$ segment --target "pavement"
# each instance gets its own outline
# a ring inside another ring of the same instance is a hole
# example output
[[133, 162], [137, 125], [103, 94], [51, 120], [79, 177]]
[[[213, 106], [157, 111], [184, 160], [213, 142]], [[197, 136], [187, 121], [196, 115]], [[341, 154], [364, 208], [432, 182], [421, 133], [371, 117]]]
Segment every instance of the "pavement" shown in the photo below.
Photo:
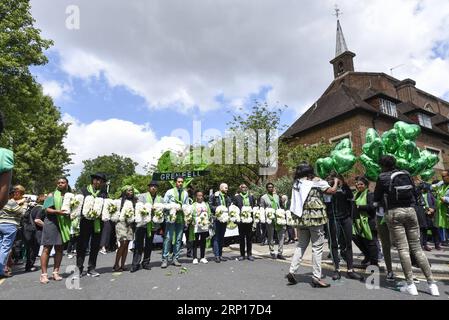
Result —
[[[39, 283], [40, 271], [25, 273], [22, 265], [14, 267], [14, 276], [0, 281], [0, 300], [30, 299], [35, 300], [90, 300], [94, 299], [105, 300], [158, 300], [162, 299], [198, 301], [205, 300], [337, 300], [447, 300], [449, 296], [449, 280], [444, 277], [444, 273], [437, 273], [441, 297], [433, 297], [426, 293], [426, 284], [424, 280], [417, 284], [420, 296], [414, 297], [398, 292], [399, 278], [397, 283], [386, 282], [383, 274], [378, 278], [379, 286], [375, 289], [363, 282], [346, 279], [344, 272], [342, 280], [332, 281], [332, 268], [330, 260], [325, 259], [323, 266], [324, 279], [332, 286], [327, 289], [312, 288], [311, 283], [310, 252], [306, 252], [304, 262], [297, 275], [298, 284], [293, 286], [288, 284], [285, 278], [289, 268], [289, 261], [271, 260], [268, 256], [268, 247], [254, 244], [255, 261], [236, 261], [239, 254], [237, 244], [224, 249], [224, 255], [231, 260], [220, 263], [213, 262], [213, 253], [208, 249], [206, 255], [209, 260], [208, 264], [192, 265], [192, 259], [182, 256], [183, 268], [170, 266], [166, 269], [160, 269], [161, 250], [154, 251], [152, 257], [151, 270], [140, 270], [135, 273], [112, 271], [115, 254], [99, 255], [97, 270], [102, 275], [97, 278], [83, 277], [77, 282], [72, 279], [71, 269], [76, 260], [64, 256], [61, 268], [64, 280], [59, 282], [53, 281], [45, 285]], [[438, 263], [433, 263], [433, 267], [440, 264], [446, 268], [445, 263], [449, 249], [445, 248], [443, 252], [427, 253], [431, 259], [437, 259]], [[290, 258], [296, 246], [292, 244], [285, 246], [285, 255]], [[127, 260], [130, 264], [132, 253], [129, 253]], [[53, 271], [49, 267], [49, 275]], [[355, 257], [359, 258], [356, 250]], [[324, 255], [326, 259], [328, 250]]]
[[[431, 265], [432, 271], [436, 280], [449, 280], [449, 247], [443, 246], [441, 252], [434, 249], [430, 252], [424, 251]], [[396, 249], [392, 249], [392, 264], [394, 273], [401, 279], [404, 279], [398, 253]], [[268, 245], [253, 244], [253, 255], [264, 258], [270, 258], [269, 249]], [[323, 262], [323, 269], [334, 270], [332, 260], [328, 256], [330, 251], [326, 242], [324, 250], [322, 264]], [[363, 273], [363, 269], [357, 268], [361, 263], [364, 257], [358, 247], [353, 244], [354, 267], [359, 271]], [[279, 261], [281, 262], [290, 264], [293, 255], [297, 244], [290, 244], [288, 245], [284, 245], [284, 256], [288, 259], [285, 261]], [[309, 246], [304, 256], [302, 265], [310, 267], [312, 259], [311, 246]], [[413, 267], [414, 274], [420, 279], [425, 279], [425, 278], [420, 269]], [[229, 247], [234, 251], [239, 252], [239, 244], [233, 244]], [[385, 264], [382, 259], [379, 264], [382, 270], [385, 269]], [[341, 270], [345, 271], [345, 262], [341, 261]], [[278, 249], [276, 245], [274, 249]]]

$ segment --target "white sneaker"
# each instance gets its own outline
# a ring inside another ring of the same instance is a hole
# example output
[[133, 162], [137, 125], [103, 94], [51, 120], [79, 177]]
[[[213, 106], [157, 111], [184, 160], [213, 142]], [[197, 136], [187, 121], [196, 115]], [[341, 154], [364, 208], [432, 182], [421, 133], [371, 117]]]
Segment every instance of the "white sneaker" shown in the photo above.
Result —
[[390, 282], [394, 282], [395, 280], [395, 276], [393, 272], [388, 272], [386, 277], [386, 281]]
[[206, 258], [202, 258], [200, 261], [201, 263], [206, 264], [208, 263], [208, 260]]
[[71, 259], [75, 256], [73, 254], [68, 254], [68, 259]]
[[195, 258], [193, 261], [193, 264], [198, 264], [198, 262], [199, 264], [198, 259]]
[[428, 292], [433, 296], [438, 296], [440, 295], [439, 292], [437, 285], [434, 283], [430, 284], [428, 284]]
[[409, 294], [413, 296], [417, 296], [418, 294], [418, 292], [415, 284], [414, 283], [410, 285], [406, 284], [400, 288], [400, 292]]

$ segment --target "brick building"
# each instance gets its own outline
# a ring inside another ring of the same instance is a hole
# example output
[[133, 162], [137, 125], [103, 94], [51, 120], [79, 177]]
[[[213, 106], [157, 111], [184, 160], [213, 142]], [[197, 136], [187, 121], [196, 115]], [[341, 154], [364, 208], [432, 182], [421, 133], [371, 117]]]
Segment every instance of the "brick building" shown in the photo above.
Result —
[[[355, 72], [353, 60], [356, 54], [348, 50], [339, 20], [337, 26], [337, 41], [336, 56], [331, 62], [335, 78], [323, 94], [281, 137], [285, 141], [294, 145], [299, 144], [316, 144], [322, 139], [331, 142], [337, 142], [344, 138], [350, 138], [357, 156], [361, 154], [367, 128], [375, 128], [380, 134], [392, 128], [395, 122], [400, 121], [421, 125], [422, 133], [417, 140], [418, 148], [424, 148], [439, 155], [440, 161], [436, 167], [437, 173], [444, 168], [449, 168], [449, 102], [443, 100], [416, 87], [416, 82], [410, 79], [399, 80], [384, 73], [368, 72]], [[282, 176], [288, 174], [288, 170], [281, 165], [276, 176]], [[360, 171], [362, 166], [358, 164]]]

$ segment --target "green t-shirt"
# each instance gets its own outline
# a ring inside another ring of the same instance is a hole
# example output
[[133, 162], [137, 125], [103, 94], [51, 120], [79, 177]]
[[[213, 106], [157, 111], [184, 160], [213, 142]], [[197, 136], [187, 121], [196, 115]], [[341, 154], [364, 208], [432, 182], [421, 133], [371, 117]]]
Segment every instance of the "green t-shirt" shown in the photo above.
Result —
[[14, 166], [14, 161], [13, 152], [7, 149], [1, 148], [0, 149], [0, 174], [12, 170]]

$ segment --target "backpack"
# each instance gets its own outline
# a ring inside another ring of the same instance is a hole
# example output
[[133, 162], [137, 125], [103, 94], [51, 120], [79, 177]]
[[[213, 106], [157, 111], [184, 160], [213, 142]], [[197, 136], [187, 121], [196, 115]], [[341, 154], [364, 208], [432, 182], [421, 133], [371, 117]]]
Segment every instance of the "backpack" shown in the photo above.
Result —
[[414, 194], [414, 184], [408, 172], [402, 171], [397, 171], [392, 174], [390, 179], [389, 190], [389, 196], [394, 199], [398, 202], [408, 202], [412, 203], [415, 199]]

